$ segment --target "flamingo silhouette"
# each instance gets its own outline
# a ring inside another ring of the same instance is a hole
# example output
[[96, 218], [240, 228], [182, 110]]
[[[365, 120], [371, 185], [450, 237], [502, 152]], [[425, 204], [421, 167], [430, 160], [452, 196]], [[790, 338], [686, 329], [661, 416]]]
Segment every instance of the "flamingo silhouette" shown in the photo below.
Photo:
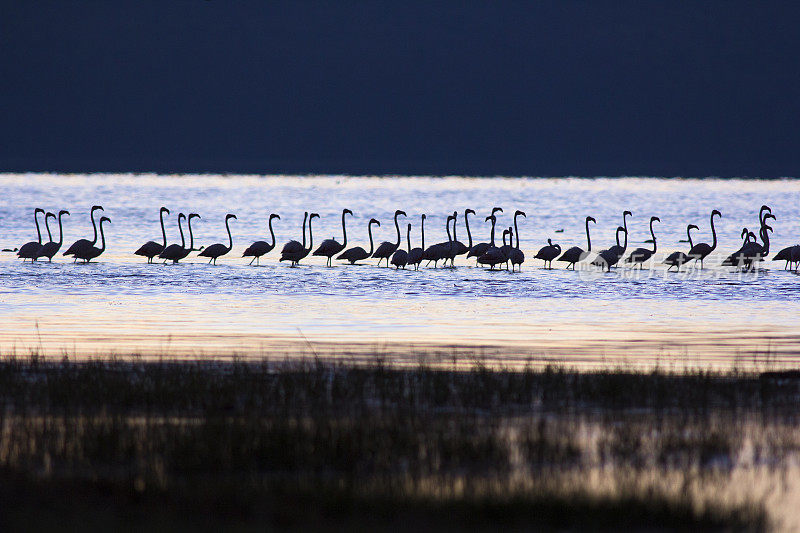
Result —
[[657, 241], [653, 229], [653, 222], [657, 221], [660, 222], [659, 218], [655, 216], [651, 216], [649, 224], [652, 239], [653, 249], [651, 250], [644, 248], [638, 248], [634, 250], [626, 260], [627, 263], [634, 263], [634, 268], [637, 263], [640, 267], [640, 270], [643, 269], [643, 264], [655, 254], [657, 250]]
[[391, 264], [395, 266], [397, 270], [402, 267], [404, 270], [408, 263], [408, 259], [411, 248], [410, 239], [411, 229], [412, 225], [409, 223], [407, 227], [407, 237], [408, 251], [402, 249], [398, 249], [392, 256], [391, 260]]
[[380, 262], [385, 258], [388, 266], [390, 257], [399, 246], [401, 237], [400, 236], [399, 224], [397, 219], [399, 215], [407, 216], [405, 212], [401, 210], [395, 210], [394, 219], [397, 235], [397, 242], [393, 243], [386, 241], [381, 243], [372, 255], [372, 257], [379, 259], [378, 266], [380, 266]]
[[[314, 218], [320, 216], [316, 213], [312, 213], [309, 217], [307, 211], [304, 216], [303, 233], [303, 244], [298, 248], [299, 243], [296, 241], [291, 241], [284, 246], [280, 260], [281, 261], [291, 261], [291, 266], [295, 266], [310, 253], [313, 246], [313, 237], [311, 223]], [[308, 219], [309, 247], [305, 249], [305, 232], [306, 216]]]
[[565, 251], [557, 261], [568, 262], [567, 269], [571, 266], [574, 271], [575, 265], [578, 261], [582, 261], [588, 257], [591, 251], [591, 242], [589, 230], [589, 222], [597, 223], [596, 221], [592, 216], [587, 216], [585, 220], [585, 228], [587, 240], [587, 247], [586, 251], [577, 246], [574, 246]]
[[[51, 241], [43, 245], [39, 253], [39, 257], [47, 257], [49, 262], [51, 262], [54, 255], [58, 252], [62, 245], [63, 241], [62, 215], [70, 215], [69, 211], [65, 210], [61, 210], [58, 215], [59, 235], [59, 241], [57, 242]], [[56, 217], [51, 212], [49, 215]], [[48, 234], [49, 232], [49, 226], [48, 228]]]
[[242, 255], [242, 257], [253, 256], [249, 264], [250, 266], [254, 260], [258, 266], [260, 257], [268, 253], [274, 249], [276, 242], [274, 232], [272, 226], [272, 219], [280, 219], [279, 215], [274, 213], [269, 215], [268, 224], [271, 237], [271, 244], [264, 241], [256, 241], [247, 248]]
[[97, 226], [95, 222], [94, 215], [95, 211], [99, 210], [103, 211], [103, 207], [95, 204], [90, 211], [90, 218], [93, 226], [94, 234], [92, 242], [87, 239], [80, 239], [73, 243], [62, 255], [66, 256], [71, 255], [75, 256], [74, 263], [80, 257], [86, 254], [90, 248], [93, 248], [97, 241], [98, 234], [97, 233]]
[[357, 262], [368, 258], [373, 254], [374, 248], [372, 232], [371, 227], [373, 223], [380, 227], [380, 222], [373, 217], [368, 223], [368, 231], [370, 246], [369, 253], [360, 246], [353, 247], [347, 250], [338, 256], [336, 260], [344, 260], [349, 261], [351, 265]]
[[343, 209], [341, 218], [343, 233], [343, 242], [339, 243], [333, 238], [324, 240], [313, 254], [315, 256], [323, 256], [327, 258], [327, 266], [331, 267], [331, 260], [334, 255], [345, 249], [347, 243], [347, 239], [345, 221], [345, 215], [349, 214], [353, 215], [352, 211], [348, 209]]
[[717, 246], [717, 237], [715, 229], [714, 220], [715, 215], [722, 217], [721, 212], [715, 209], [712, 212], [710, 216], [710, 222], [712, 233], [712, 245], [702, 242], [692, 246], [688, 254], [690, 259], [699, 260], [701, 265], [701, 271], [704, 267], [704, 260], [708, 255], [714, 251]]
[[170, 214], [170, 211], [165, 207], [161, 207], [159, 213], [160, 223], [162, 234], [163, 244], [160, 244], [153, 241], [148, 241], [133, 253], [136, 255], [147, 257], [149, 263], [153, 263], [153, 258], [159, 255], [167, 246], [167, 242], [163, 217], [164, 213]]
[[[693, 259], [690, 253], [685, 253], [681, 251], [676, 251], [671, 254], [665, 259], [663, 263], [669, 265], [668, 271], [675, 266], [677, 272], [680, 272], [680, 267]], [[693, 229], [700, 229], [695, 225], [690, 223], [687, 227], [687, 238], [689, 243], [690, 251], [694, 248], [690, 231]]]
[[424, 251], [425, 247], [424, 238], [424, 222], [426, 218], [426, 214], [421, 214], [421, 247], [417, 247], [410, 250], [408, 257], [408, 264], [414, 266], [415, 270], [418, 270], [420, 264], [423, 259]]
[[16, 255], [24, 260], [30, 258], [33, 263], [37, 258], [42, 246], [42, 238], [38, 218], [39, 213], [45, 214], [44, 208], [35, 208], [34, 214], [36, 230], [37, 230], [37, 241], [30, 241], [20, 246]]
[[76, 259], [83, 259], [87, 263], [101, 255], [106, 250], [106, 243], [103, 230], [103, 222], [111, 222], [108, 217], [103, 216], [100, 219], [98, 224], [101, 241], [101, 247], [93, 246], [87, 248], [83, 247], [79, 250], [75, 252]]
[[229, 253], [232, 249], [233, 246], [232, 237], [229, 226], [229, 219], [237, 219], [236, 215], [228, 213], [225, 218], [225, 225], [229, 238], [229, 245], [225, 246], [224, 244], [218, 243], [213, 244], [207, 247], [202, 251], [200, 252], [199, 256], [204, 257], [209, 257], [209, 264], [213, 263], [215, 265], [218, 258]]

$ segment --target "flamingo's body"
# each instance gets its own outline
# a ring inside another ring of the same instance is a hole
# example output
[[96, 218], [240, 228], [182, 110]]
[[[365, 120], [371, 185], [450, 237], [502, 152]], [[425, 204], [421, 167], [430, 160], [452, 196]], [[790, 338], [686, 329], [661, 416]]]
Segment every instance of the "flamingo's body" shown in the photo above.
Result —
[[710, 218], [710, 222], [712, 233], [712, 244], [710, 245], [704, 242], [699, 243], [691, 247], [688, 254], [690, 259], [699, 260], [701, 265], [702, 270], [704, 267], [704, 260], [708, 255], [714, 251], [717, 245], [717, 237], [714, 222], [714, 216], [716, 215], [721, 217], [721, 212], [716, 209], [712, 211]]
[[560, 244], [553, 244], [551, 239], [547, 238], [548, 245], [541, 248], [534, 257], [535, 259], [539, 259], [543, 260], [545, 269], [546, 268], [552, 269], [552, 260], [556, 259], [560, 255], [562, 250]]
[[87, 263], [101, 255], [106, 250], [106, 243], [103, 230], [103, 222], [111, 222], [108, 217], [103, 216], [100, 219], [98, 224], [101, 241], [101, 247], [93, 246], [87, 248], [83, 248], [75, 253], [76, 259], [82, 259]]
[[388, 267], [389, 259], [399, 246], [401, 240], [399, 226], [397, 219], [399, 215], [407, 216], [405, 212], [401, 210], [396, 210], [394, 216], [394, 222], [397, 234], [397, 242], [393, 243], [386, 241], [382, 242], [377, 248], [371, 256], [379, 259], [378, 266], [380, 266], [380, 262], [385, 259]]
[[[307, 211], [304, 216], [303, 231], [303, 243], [302, 245], [296, 241], [291, 241], [285, 245], [282, 251], [280, 261], [290, 261], [291, 266], [295, 266], [310, 253], [313, 246], [313, 236], [311, 224], [313, 218], [320, 216], [316, 213], [312, 213], [309, 217]], [[305, 249], [305, 231], [306, 219], [308, 219], [309, 247]]]

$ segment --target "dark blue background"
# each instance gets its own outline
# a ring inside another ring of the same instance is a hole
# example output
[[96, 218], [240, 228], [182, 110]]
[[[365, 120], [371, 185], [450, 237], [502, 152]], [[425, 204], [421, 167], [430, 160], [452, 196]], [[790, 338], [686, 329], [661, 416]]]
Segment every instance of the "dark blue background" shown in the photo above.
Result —
[[797, 175], [800, 158], [800, 10], [796, 3], [595, 1], [518, 2], [346, 1], [80, 1], [3, 2], [0, 14], [0, 170], [306, 172], [549, 175], [663, 175], [774, 176]]

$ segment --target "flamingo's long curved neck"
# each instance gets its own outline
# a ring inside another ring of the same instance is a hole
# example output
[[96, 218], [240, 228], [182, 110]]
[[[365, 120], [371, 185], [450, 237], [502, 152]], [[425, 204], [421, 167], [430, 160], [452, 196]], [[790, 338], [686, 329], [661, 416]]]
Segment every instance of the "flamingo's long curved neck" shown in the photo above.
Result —
[[519, 249], [519, 234], [517, 224], [517, 215], [515, 212], [514, 221], [514, 232], [516, 236], [516, 249]]
[[468, 216], [469, 212], [465, 210], [464, 216], [465, 218], [465, 222], [466, 230], [468, 234], [468, 248], [470, 248], [471, 249], [473, 245], [473, 241], [471, 236], [471, 232], [469, 227]]
[[657, 240], [654, 234], [653, 227], [653, 222], [654, 222], [651, 218], [650, 225], [651, 236], [653, 240], [653, 253], [655, 254], [657, 250]]
[[[689, 226], [687, 226], [687, 236], [690, 250], [694, 247], [693, 244], [691, 234], [691, 227]], [[712, 221], [713, 223], [713, 218]]]
[[40, 227], [38, 220], [38, 216], [39, 210], [35, 211], [35, 223], [37, 231], [37, 238], [40, 245], [42, 242]]
[[97, 226], [94, 217], [95, 209], [92, 209], [90, 213], [90, 218], [93, 225], [94, 234], [92, 242], [92, 246], [96, 245], [98, 235], [97, 232]]
[[458, 213], [454, 212], [453, 219], [453, 241], [457, 241], [456, 231], [457, 219], [457, 214]]
[[105, 250], [106, 245], [104, 235], [102, 224], [105, 220], [101, 220], [99, 225], [101, 241], [101, 246], [100, 248], [101, 252]]
[[342, 248], [346, 247], [347, 241], [346, 229], [345, 218], [346, 213], [343, 210], [342, 217], [343, 238]]
[[589, 219], [587, 218], [585, 222], [585, 227], [587, 239], [587, 251], [591, 252], [591, 244], [589, 226]]
[[271, 236], [272, 244], [273, 249], [275, 245], [275, 237], [273, 229], [272, 224], [273, 217], [270, 217], [268, 223], [269, 228]]
[[309, 251], [310, 252], [313, 247], [313, 243], [312, 224], [311, 225], [313, 218], [310, 218], [308, 222], [309, 244], [308, 252]]
[[372, 221], [371, 220], [368, 224], [368, 232], [370, 244], [370, 250], [369, 254], [370, 256], [373, 254], [374, 250], [374, 245], [373, 238], [371, 230]]
[[617, 246], [620, 246], [620, 241], [619, 234], [621, 230], [618, 228], [616, 232], [616, 242]]
[[[182, 242], [181, 243], [181, 248], [185, 248], [185, 238], [181, 223], [182, 218], [187, 218], [181, 213], [178, 217], [178, 224]], [[190, 239], [191, 237], [191, 229], [190, 220], [189, 222], [189, 229]], [[190, 243], [190, 250], [191, 248], [193, 243]]]
[[230, 217], [226, 217], [225, 223], [227, 232], [229, 236], [229, 245], [227, 248], [229, 252], [232, 248], [232, 237], [231, 232], [229, 227], [229, 223]]
[[448, 237], [448, 243], [453, 241], [451, 234], [450, 229], [450, 223], [451, 217], [448, 217], [446, 224], [447, 233]]
[[395, 213], [394, 218], [394, 223], [396, 227], [397, 239], [397, 243], [395, 247], [395, 248], [399, 247], [401, 241], [398, 220], [398, 215], [399, 214]]
[[[48, 235], [48, 238], [49, 242], [53, 242], [52, 235], [51, 230], [50, 232], [49, 224], [48, 219], [49, 221], [49, 216], [46, 215], [45, 220], [45, 224]], [[55, 216], [52, 217], [55, 219]]]
[[761, 238], [764, 243], [763, 248], [762, 254], [761, 252], [762, 257], [763, 257], [769, 254], [770, 245], [769, 236], [769, 232], [766, 227], [767, 226], [762, 226], [761, 231]]
[[[161, 210], [160, 213], [160, 223], [162, 232], [163, 244], [163, 248], [166, 248], [167, 244], [164, 222], [163, 216], [165, 211]], [[60, 219], [59, 222], [60, 224]]]
[[493, 214], [492, 217], [492, 224], [490, 236], [490, 246], [494, 247], [495, 245], [495, 232], [496, 218]]
[[715, 249], [717, 245], [717, 237], [714, 224], [714, 213], [712, 213], [710, 220], [711, 227], [712, 231], [712, 243], [711, 250]]
[[425, 249], [424, 234], [424, 226], [425, 218], [421, 218], [421, 248], [424, 252]]
[[407, 235], [407, 239], [408, 251], [410, 254], [411, 250], [411, 243], [410, 239], [411, 231], [411, 224], [408, 224]]
[[302, 247], [305, 248], [306, 242], [306, 223], [308, 218], [308, 214], [307, 211], [304, 215], [303, 228]]
[[60, 212], [58, 217], [59, 229], [59, 239], [58, 243], [59, 249], [63, 242], [63, 234], [62, 217], [64, 213]]

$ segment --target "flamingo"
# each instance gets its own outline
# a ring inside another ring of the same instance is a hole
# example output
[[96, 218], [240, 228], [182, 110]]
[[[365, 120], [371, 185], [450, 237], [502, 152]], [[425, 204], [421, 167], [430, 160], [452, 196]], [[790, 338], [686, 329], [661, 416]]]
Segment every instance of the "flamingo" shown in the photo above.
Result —
[[[51, 262], [54, 255], [58, 252], [62, 245], [63, 241], [62, 215], [70, 215], [69, 211], [65, 210], [61, 210], [58, 215], [59, 233], [59, 241], [57, 242], [51, 241], [43, 245], [39, 253], [39, 257], [47, 257], [49, 262]], [[55, 215], [51, 214], [48, 215], [52, 215], [55, 219]]]
[[[513, 227], [509, 227], [504, 233], [503, 245], [500, 250], [505, 258], [506, 270], [508, 270], [510, 260], [511, 260], [512, 251], [514, 250], [513, 243], [513, 238], [514, 232]], [[509, 237], [508, 244], [506, 244], [505, 239], [505, 234], [507, 233]]]
[[41, 211], [42, 215], [46, 212], [41, 208], [35, 208], [34, 216], [35, 218], [35, 224], [37, 232], [37, 241], [31, 241], [20, 246], [17, 252], [17, 256], [23, 259], [31, 259], [32, 262], [35, 261], [42, 247], [42, 239], [39, 222], [38, 221], [38, 215]]
[[434, 267], [436, 269], [438, 261], [444, 259], [446, 260], [452, 238], [450, 231], [450, 220], [452, 220], [452, 215], [448, 215], [446, 222], [446, 230], [448, 237], [448, 241], [434, 244], [425, 249], [423, 255], [423, 259], [428, 261], [428, 266], [432, 260], [434, 263]]
[[618, 262], [621, 257], [619, 250], [624, 249], [620, 244], [619, 233], [623, 231], [626, 235], [625, 239], [627, 244], [627, 233], [624, 227], [619, 226], [616, 231], [616, 245], [604, 250], [600, 251], [595, 259], [591, 264], [602, 268], [606, 268], [610, 272], [611, 267]]
[[153, 241], [148, 241], [133, 253], [136, 255], [147, 257], [149, 263], [153, 263], [153, 258], [160, 254], [166, 247], [167, 243], [163, 217], [164, 213], [170, 214], [170, 212], [167, 208], [162, 206], [159, 213], [160, 223], [162, 234], [163, 244], [160, 244]]
[[715, 215], [722, 217], [721, 212], [715, 209], [712, 212], [710, 216], [710, 222], [712, 233], [712, 244], [710, 245], [704, 242], [699, 243], [691, 247], [688, 255], [690, 259], [699, 260], [701, 264], [701, 269], [705, 268], [704, 267], [703, 261], [710, 253], [714, 251], [717, 245], [717, 236], [715, 231], [714, 218]]
[[[478, 263], [488, 265], [490, 266], [490, 270], [493, 270], [495, 265], [502, 263], [506, 261], [500, 249], [495, 246], [495, 235], [496, 215], [491, 215], [485, 219], [492, 221], [492, 226], [490, 244], [486, 250], [477, 260]], [[504, 230], [504, 236], [508, 231]]]
[[409, 251], [408, 260], [408, 264], [414, 266], [415, 270], [418, 270], [420, 264], [423, 259], [424, 252], [425, 248], [424, 239], [424, 222], [426, 218], [426, 214], [421, 214], [421, 247], [414, 248]]
[[516, 236], [516, 246], [510, 250], [510, 261], [512, 265], [512, 272], [514, 271], [514, 267], [518, 266], [521, 271], [521, 266], [525, 259], [524, 253], [521, 250], [519, 244], [519, 233], [517, 225], [517, 217], [520, 215], [526, 218], [526, 214], [522, 210], [517, 210], [514, 215], [514, 232]]
[[573, 270], [575, 269], [575, 264], [580, 261], [584, 260], [588, 256], [591, 251], [591, 242], [589, 230], [589, 222], [597, 223], [596, 221], [592, 216], [587, 216], [585, 220], [585, 228], [587, 240], [587, 250], [585, 251], [578, 246], [574, 246], [565, 251], [558, 259], [558, 261], [568, 262], [567, 268], [568, 270], [571, 265]]
[[628, 216], [632, 216], [631, 212], [627, 210], [623, 212], [623, 226], [625, 237], [624, 243], [621, 247], [617, 242], [616, 246], [612, 246], [609, 250], [617, 254], [617, 260], [612, 263], [613, 267], [621, 259], [625, 252], [627, 248], [628, 238], [628, 233], [626, 217]]
[[[453, 239], [448, 252], [448, 257], [451, 261], [451, 265], [454, 269], [454, 258], [460, 255], [463, 255], [468, 253], [471, 247], [471, 236], [470, 239], [470, 246], [468, 247], [461, 242], [457, 240], [456, 230], [457, 216], [457, 211], [453, 211]], [[466, 216], [466, 210], [465, 212], [465, 218]]]
[[[471, 246], [467, 257], [476, 257], [476, 266], [478, 263], [477, 259], [481, 256], [484, 255], [489, 248], [494, 245], [494, 241], [492, 237], [492, 243], [479, 243]], [[503, 209], [499, 207], [493, 207], [490, 218], [489, 216], [484, 220], [487, 221], [492, 220], [491, 216], [495, 216], [495, 213], [499, 212], [503, 213]], [[496, 221], [496, 217], [493, 222], [492, 230], [492, 236], [494, 233], [494, 225]]]
[[694, 247], [692, 243], [691, 229], [700, 229], [695, 225], [690, 223], [687, 227], [687, 236], [690, 248], [690, 252], [688, 254], [681, 251], [672, 252], [662, 263], [669, 265], [668, 271], [675, 266], [679, 273], [681, 266], [692, 260], [691, 251]]
[[225, 218], [225, 225], [229, 238], [229, 245], [225, 246], [224, 244], [218, 243], [213, 244], [205, 248], [205, 250], [201, 251], [199, 255], [201, 257], [209, 257], [209, 264], [213, 263], [215, 265], [218, 258], [229, 253], [232, 249], [233, 244], [232, 241], [232, 237], [229, 226], [229, 219], [237, 219], [236, 215], [228, 213]]
[[189, 214], [188, 219], [188, 228], [190, 239], [190, 243], [188, 248], [185, 247], [185, 239], [181, 224], [181, 219], [187, 219], [186, 215], [179, 213], [178, 218], [178, 225], [182, 241], [180, 245], [176, 244], [172, 244], [166, 247], [165, 249], [158, 257], [165, 260], [164, 262], [171, 260], [175, 264], [186, 257], [192, 251], [199, 251], [204, 250], [202, 246], [198, 249], [193, 249], [193, 235], [191, 225], [192, 218], [201, 218], [199, 214], [193, 213]]
[[[552, 269], [552, 260], [557, 258], [561, 254], [562, 250], [560, 244], [553, 244], [551, 239], [549, 238], [547, 239], [548, 245], [541, 248], [534, 257], [534, 259], [542, 259], [544, 263], [544, 268]], [[549, 262], [549, 268], [547, 267]]]
[[101, 247], [94, 246], [94, 245], [88, 248], [82, 248], [75, 252], [76, 259], [83, 259], [87, 263], [93, 259], [98, 257], [106, 250], [106, 244], [103, 229], [102, 222], [111, 222], [108, 217], [102, 216], [98, 223], [101, 240]]
[[90, 211], [90, 218], [92, 222], [94, 233], [92, 242], [87, 239], [80, 239], [72, 244], [62, 255], [66, 256], [71, 255], [75, 256], [74, 263], [80, 256], [85, 255], [86, 251], [94, 246], [97, 241], [97, 227], [95, 223], [94, 216], [95, 211], [99, 210], [103, 211], [103, 207], [95, 204]]
[[402, 249], [398, 249], [392, 256], [391, 260], [391, 264], [395, 266], [398, 270], [401, 266], [404, 270], [408, 263], [408, 259], [411, 248], [410, 239], [411, 229], [412, 225], [409, 223], [407, 227], [407, 237], [408, 251]]
[[407, 216], [405, 212], [401, 210], [396, 210], [394, 216], [394, 222], [396, 227], [397, 237], [397, 243], [393, 243], [386, 241], [382, 242], [371, 256], [379, 259], [378, 264], [380, 267], [380, 262], [385, 258], [388, 266], [390, 257], [399, 246], [401, 240], [399, 226], [397, 219], [399, 215]]
[[653, 244], [653, 249], [651, 250], [644, 248], [638, 248], [633, 251], [627, 259], [625, 263], [634, 263], [634, 268], [637, 263], [640, 267], [640, 270], [643, 269], [643, 264], [651, 258], [657, 252], [657, 241], [653, 229], [653, 222], [657, 221], [660, 222], [659, 217], [651, 216], [649, 225]]
[[253, 256], [249, 264], [250, 266], [255, 259], [258, 266], [260, 257], [268, 253], [274, 249], [276, 242], [274, 232], [272, 226], [272, 219], [280, 219], [279, 215], [274, 213], [269, 215], [268, 224], [272, 242], [268, 243], [264, 241], [257, 241], [250, 245], [243, 253], [242, 257]]
[[331, 267], [331, 260], [334, 255], [345, 249], [347, 243], [347, 239], [345, 223], [345, 215], [348, 214], [353, 215], [352, 211], [348, 209], [344, 209], [341, 216], [343, 233], [343, 242], [339, 243], [334, 238], [324, 240], [313, 254], [315, 256], [322, 256], [327, 257], [327, 266]]
[[[284, 246], [281, 256], [280, 261], [290, 261], [291, 266], [295, 266], [310, 253], [313, 246], [313, 236], [311, 224], [314, 218], [318, 218], [320, 216], [316, 213], [312, 213], [309, 217], [307, 211], [304, 217], [303, 232], [303, 244], [298, 248], [299, 243], [296, 241], [291, 241]], [[305, 231], [306, 215], [308, 219], [309, 247], [305, 249]]]
[[797, 270], [797, 264], [800, 263], [800, 245], [792, 245], [781, 250], [771, 259], [775, 261], [785, 260], [785, 265], [784, 270], [789, 270], [791, 264], [796, 264], [792, 270]]
[[376, 224], [380, 228], [380, 222], [372, 217], [368, 223], [368, 232], [370, 244], [370, 248], [369, 253], [360, 246], [353, 247], [347, 250], [338, 256], [336, 260], [344, 260], [349, 261], [351, 265], [359, 261], [369, 258], [373, 253], [374, 249], [373, 238], [371, 228], [372, 224]]

